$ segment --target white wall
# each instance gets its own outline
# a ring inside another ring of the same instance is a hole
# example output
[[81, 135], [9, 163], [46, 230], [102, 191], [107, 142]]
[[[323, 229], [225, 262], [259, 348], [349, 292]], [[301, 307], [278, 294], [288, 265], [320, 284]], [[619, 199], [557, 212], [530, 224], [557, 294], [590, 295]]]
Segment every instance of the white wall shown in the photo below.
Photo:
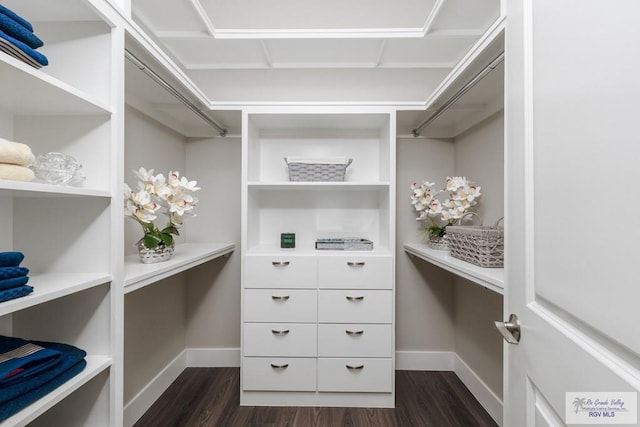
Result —
[[228, 258], [218, 259], [188, 271], [189, 282], [187, 298], [187, 348], [238, 348], [240, 344], [240, 250], [241, 154], [241, 142], [239, 138], [216, 138], [191, 141], [186, 146], [186, 162], [190, 179], [195, 179], [202, 188], [197, 207], [197, 217], [192, 219], [186, 234], [188, 241], [193, 242], [227, 241], [235, 243], [238, 249]]
[[[455, 277], [455, 301], [454, 305], [455, 327], [455, 350], [458, 355], [498, 397], [502, 398], [503, 360], [503, 340], [493, 325], [493, 321], [502, 319], [503, 297], [497, 293], [487, 290], [464, 279]], [[455, 175], [464, 175], [482, 187], [482, 196], [476, 210], [482, 217], [486, 225], [493, 224], [496, 219], [503, 216], [504, 208], [503, 148], [504, 138], [504, 118], [502, 110], [456, 138], [455, 145]]]
[[396, 351], [454, 351], [453, 286], [452, 274], [419, 259], [411, 259], [404, 251], [402, 246], [404, 242], [421, 242], [423, 238], [419, 223], [415, 219], [416, 215], [410, 201], [410, 185], [414, 182], [429, 180], [444, 184], [445, 178], [454, 172], [454, 146], [450, 141], [420, 138], [403, 138], [397, 140], [397, 218], [396, 233], [397, 237], [396, 272]]
[[[124, 399], [125, 405], [185, 348], [186, 324], [186, 274], [181, 274], [159, 282], [125, 296], [124, 367]], [[158, 173], [166, 174], [171, 170], [185, 171], [185, 139], [161, 124], [149, 118], [133, 108], [127, 107], [125, 129], [125, 180], [130, 186], [135, 187], [137, 180], [131, 171], [142, 166], [148, 169], [152, 168]], [[125, 253], [136, 253], [134, 243], [142, 237], [142, 230], [139, 224], [127, 218], [125, 222]], [[184, 230], [190, 225], [186, 223]]]

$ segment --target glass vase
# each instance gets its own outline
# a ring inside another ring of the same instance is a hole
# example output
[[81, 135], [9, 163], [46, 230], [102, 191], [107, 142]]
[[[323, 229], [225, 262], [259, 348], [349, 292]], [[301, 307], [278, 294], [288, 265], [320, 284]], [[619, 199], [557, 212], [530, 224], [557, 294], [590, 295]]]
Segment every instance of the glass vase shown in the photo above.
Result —
[[437, 234], [428, 232], [427, 235], [427, 246], [433, 249], [440, 250], [448, 250], [449, 248], [447, 234], [441, 236]]
[[147, 264], [162, 262], [167, 261], [171, 258], [174, 252], [175, 245], [173, 243], [168, 246], [161, 244], [153, 248], [146, 247], [144, 243], [144, 239], [140, 239], [136, 244], [138, 251], [139, 257], [141, 262]]

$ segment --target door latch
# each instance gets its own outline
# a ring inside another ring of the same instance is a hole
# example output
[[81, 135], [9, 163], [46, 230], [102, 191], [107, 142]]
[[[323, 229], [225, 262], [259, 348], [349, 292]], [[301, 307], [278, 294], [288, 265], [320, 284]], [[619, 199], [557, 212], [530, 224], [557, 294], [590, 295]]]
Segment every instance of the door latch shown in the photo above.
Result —
[[512, 344], [518, 344], [520, 340], [521, 333], [520, 323], [516, 314], [511, 313], [509, 317], [508, 321], [495, 321], [495, 326], [501, 334], [507, 343]]

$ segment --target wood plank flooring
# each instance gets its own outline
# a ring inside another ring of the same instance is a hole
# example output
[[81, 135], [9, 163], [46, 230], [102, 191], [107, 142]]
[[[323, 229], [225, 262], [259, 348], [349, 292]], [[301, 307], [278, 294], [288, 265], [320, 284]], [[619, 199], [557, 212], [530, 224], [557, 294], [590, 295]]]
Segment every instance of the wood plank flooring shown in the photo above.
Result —
[[396, 409], [341, 408], [257, 407], [239, 407], [239, 368], [187, 368], [143, 416], [134, 427], [194, 427], [198, 426], [287, 427], [352, 427], [402, 427], [415, 426], [454, 427], [493, 426], [497, 425], [453, 372], [396, 371]]

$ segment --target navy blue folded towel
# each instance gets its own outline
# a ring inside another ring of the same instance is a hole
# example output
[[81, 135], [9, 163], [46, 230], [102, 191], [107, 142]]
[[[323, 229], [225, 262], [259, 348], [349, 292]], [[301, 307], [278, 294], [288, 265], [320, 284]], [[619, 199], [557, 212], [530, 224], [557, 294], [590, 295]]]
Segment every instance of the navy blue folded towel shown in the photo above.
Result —
[[6, 290], [18, 287], [24, 285], [28, 282], [29, 278], [28, 276], [23, 276], [21, 277], [17, 277], [1, 280], [0, 281], [0, 291]]
[[85, 368], [87, 362], [83, 359], [87, 356], [85, 351], [73, 346], [65, 344], [45, 342], [31, 341], [33, 344], [62, 353], [59, 362], [49, 369], [42, 372], [25, 381], [0, 389], [0, 421], [4, 420], [54, 390], [79, 373]]
[[33, 32], [29, 30], [10, 17], [0, 12], [0, 29], [10, 36], [24, 43], [34, 49], [41, 47], [43, 44], [42, 40], [36, 36]]
[[2, 389], [13, 384], [24, 381], [48, 369], [59, 363], [62, 356], [61, 352], [57, 350], [44, 347], [19, 338], [14, 337], [0, 336], [0, 393], [2, 393]]
[[22, 262], [24, 258], [24, 254], [21, 252], [17, 252], [0, 252], [0, 267], [9, 267], [18, 266]]
[[9, 17], [21, 25], [25, 28], [30, 31], [34, 31], [31, 23], [17, 14], [11, 10], [1, 5], [0, 6], [0, 13], [1, 13]]
[[9, 289], [0, 291], [0, 302], [2, 302], [14, 299], [25, 296], [33, 292], [33, 287], [28, 285], [24, 285]]
[[13, 278], [25, 276], [29, 273], [29, 269], [25, 267], [10, 266], [12, 267], [0, 267], [0, 280], [8, 279]]
[[[33, 49], [24, 43], [8, 35], [0, 30], [0, 38], [1, 38], [7, 41], [36, 62], [41, 65], [44, 66], [48, 65], [48, 60], [45, 55]], [[6, 49], [5, 52], [10, 53]]]

